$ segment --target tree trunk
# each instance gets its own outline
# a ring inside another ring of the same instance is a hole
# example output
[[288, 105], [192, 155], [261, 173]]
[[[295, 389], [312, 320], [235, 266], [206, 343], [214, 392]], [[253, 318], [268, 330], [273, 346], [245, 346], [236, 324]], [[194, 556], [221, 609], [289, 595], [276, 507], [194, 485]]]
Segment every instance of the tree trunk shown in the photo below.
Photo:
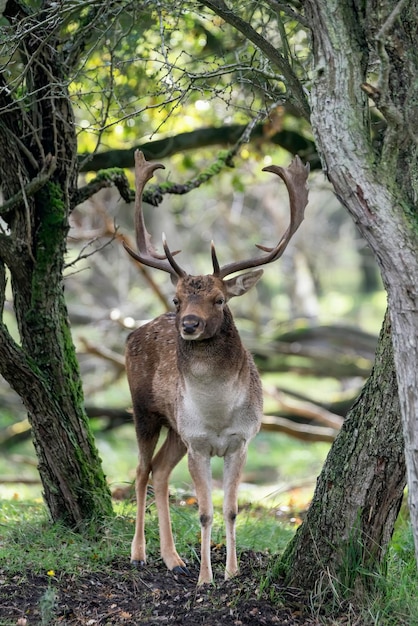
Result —
[[[292, 80], [287, 80], [290, 68], [276, 55], [266, 55], [284, 79], [288, 92], [302, 113], [309, 116], [315, 141], [324, 169], [341, 201], [349, 211], [377, 260], [389, 299], [389, 310], [392, 322], [394, 354], [401, 409], [409, 487], [409, 503], [418, 561], [418, 377], [417, 358], [418, 324], [418, 256], [418, 230], [416, 224], [418, 185], [416, 165], [418, 153], [418, 119], [416, 113], [418, 98], [418, 49], [416, 45], [418, 30], [418, 0], [394, 3], [389, 0], [345, 3], [338, 0], [307, 0], [301, 6], [305, 14], [304, 22], [311, 30], [313, 45], [314, 67], [309, 78], [310, 91], [309, 95], [310, 111], [292, 91]], [[305, 548], [308, 540], [302, 527], [287, 554], [286, 566], [288, 572], [294, 567], [292, 577], [309, 590], [314, 577], [310, 576], [299, 554], [298, 542], [304, 538]], [[238, 9], [219, 0], [204, 0], [204, 4], [228, 22], [238, 28], [264, 52], [266, 46], [259, 43], [260, 34], [252, 38], [252, 28], [243, 29]], [[325, 571], [330, 554], [327, 534], [316, 534], [315, 549]], [[399, 458], [399, 450], [387, 448], [388, 431], [379, 430], [379, 447], [387, 449], [388, 458]], [[384, 511], [392, 498], [391, 489], [382, 492], [376, 505]], [[337, 516], [332, 523], [339, 528], [341, 513], [328, 497], [323, 507], [332, 509]], [[376, 397], [368, 396], [370, 402], [378, 409], [382, 403], [380, 386], [375, 384]], [[365, 533], [378, 544], [382, 537], [371, 523]], [[375, 126], [370, 126], [371, 108], [381, 122]], [[341, 497], [351, 500], [351, 481]], [[351, 448], [344, 431], [338, 440]], [[390, 535], [389, 529], [392, 518], [388, 515], [384, 535]], [[316, 499], [317, 514], [327, 515]]]
[[[102, 519], [112, 513], [111, 499], [85, 414], [82, 387], [64, 299], [63, 270], [70, 202], [76, 183], [76, 146], [75, 127], [63, 72], [64, 64], [59, 52], [59, 42], [56, 35], [60, 23], [52, 14], [59, 6], [52, 6], [33, 14], [25, 11], [24, 5], [8, 0], [4, 13], [16, 33], [20, 33], [21, 61], [30, 59], [23, 75], [22, 104], [13, 100], [14, 89], [0, 89], [0, 125], [3, 140], [0, 144], [0, 165], [3, 193], [6, 201], [0, 213], [8, 228], [0, 233], [0, 345], [0, 372], [21, 397], [27, 409], [39, 462], [39, 470], [44, 490], [44, 496], [53, 520], [59, 520], [73, 527]], [[6, 278], [4, 266], [10, 271], [15, 313], [20, 336], [20, 344], [13, 340], [2, 320]], [[6, 87], [10, 71], [6, 64], [0, 78], [2, 86]]]
[[396, 378], [394, 370], [389, 317], [386, 316], [380, 336], [375, 363], [371, 375], [360, 396], [346, 418], [344, 425], [330, 451], [318, 481], [316, 490], [305, 520], [288, 546], [282, 559], [282, 567], [288, 583], [304, 588], [321, 592], [337, 587], [339, 592], [352, 591], [370, 580], [363, 574], [377, 571], [385, 553], [402, 500], [405, 480], [404, 443], [402, 433]]
[[[343, 204], [347, 207], [376, 257], [388, 296], [397, 378], [404, 435], [410, 512], [418, 562], [418, 370], [417, 365], [418, 309], [418, 256], [418, 232], [416, 225], [418, 178], [416, 173], [418, 124], [416, 114], [418, 98], [418, 50], [416, 44], [418, 32], [418, 0], [407, 3], [367, 2], [363, 5], [347, 5], [336, 0], [307, 0], [306, 9], [312, 32], [315, 60], [311, 94], [312, 114], [312, 127], [325, 170]], [[371, 98], [387, 125], [379, 136], [373, 137], [373, 128], [369, 127], [369, 102]]]

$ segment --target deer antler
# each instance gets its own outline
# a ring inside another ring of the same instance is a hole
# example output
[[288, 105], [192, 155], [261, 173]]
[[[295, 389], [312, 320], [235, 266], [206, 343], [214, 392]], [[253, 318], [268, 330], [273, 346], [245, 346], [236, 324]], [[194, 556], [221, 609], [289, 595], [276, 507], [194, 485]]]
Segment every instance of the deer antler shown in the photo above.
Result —
[[[273, 165], [263, 168], [263, 171], [273, 172], [282, 178], [287, 188], [290, 202], [290, 225], [275, 247], [271, 248], [261, 245], [256, 246], [268, 254], [230, 263], [220, 268], [213, 242], [211, 244], [211, 251], [213, 267], [213, 275], [222, 279], [235, 272], [264, 265], [275, 261], [281, 257], [290, 240], [304, 219], [304, 210], [308, 202], [308, 190], [306, 184], [309, 172], [309, 164], [304, 165], [297, 155], [287, 168]], [[165, 168], [161, 163], [150, 163], [146, 161], [142, 152], [136, 149], [135, 154], [135, 183], [136, 187], [135, 200], [135, 225], [137, 245], [139, 253], [134, 252], [124, 241], [123, 246], [131, 256], [143, 264], [169, 273], [175, 277], [185, 276], [186, 272], [178, 265], [174, 258], [179, 251], [171, 252], [168, 247], [164, 233], [163, 235], [163, 244], [165, 255], [158, 255], [151, 242], [151, 237], [145, 226], [142, 205], [142, 196], [145, 185], [152, 177], [156, 169]]]
[[223, 278], [235, 272], [271, 263], [281, 257], [291, 238], [298, 228], [303, 220], [305, 208], [308, 202], [308, 190], [306, 184], [310, 168], [308, 163], [304, 166], [299, 156], [296, 156], [287, 168], [273, 165], [263, 168], [263, 171], [273, 172], [282, 178], [287, 188], [290, 202], [290, 224], [286, 231], [275, 247], [271, 248], [260, 245], [256, 246], [268, 254], [239, 261], [230, 263], [220, 268], [217, 258], [215, 248], [212, 241], [212, 250], [213, 274], [218, 277]]
[[167, 272], [176, 277], [185, 275], [186, 273], [177, 263], [173, 257], [180, 251], [170, 252], [166, 243], [165, 236], [163, 236], [163, 244], [166, 255], [159, 255], [156, 251], [152, 244], [150, 235], [146, 229], [144, 219], [142, 205], [142, 196], [145, 185], [152, 177], [156, 169], [165, 169], [163, 164], [147, 162], [142, 152], [136, 149], [135, 154], [135, 227], [138, 252], [133, 251], [124, 240], [123, 244], [128, 253], [135, 259], [145, 265]]

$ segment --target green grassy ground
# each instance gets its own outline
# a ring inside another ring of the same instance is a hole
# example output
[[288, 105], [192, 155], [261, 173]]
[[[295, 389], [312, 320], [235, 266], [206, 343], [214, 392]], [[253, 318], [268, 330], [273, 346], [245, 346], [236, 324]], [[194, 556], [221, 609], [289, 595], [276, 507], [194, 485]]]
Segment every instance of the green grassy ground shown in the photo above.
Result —
[[[116, 515], [96, 536], [75, 533], [59, 525], [50, 524], [42, 502], [1, 500], [0, 507], [0, 595], [1, 591], [1, 573], [15, 574], [17, 579], [24, 578], [26, 572], [52, 577], [66, 575], [76, 576], [107, 570], [114, 561], [129, 560], [129, 551], [134, 525], [134, 506], [126, 502], [115, 505]], [[414, 558], [414, 550], [411, 530], [408, 521], [400, 519], [388, 554], [384, 573], [377, 573], [369, 595], [361, 599], [360, 611], [365, 624], [384, 625], [407, 624], [411, 626], [418, 624], [418, 598], [416, 592], [418, 579]], [[278, 510], [267, 507], [245, 505], [238, 518], [238, 551], [251, 549], [271, 554], [271, 567], [259, 581], [260, 589], [264, 588], [274, 571], [275, 555], [279, 554], [292, 536], [296, 526], [296, 520], [284, 517], [278, 520]], [[180, 497], [174, 498], [171, 508], [176, 542], [179, 552], [189, 561], [197, 561], [199, 548], [199, 528], [197, 512], [192, 500], [186, 502]], [[147, 522], [148, 551], [152, 559], [158, 558], [158, 534], [155, 508], [150, 500]], [[215, 543], [223, 543], [223, 527], [219, 503], [216, 509], [213, 538]], [[316, 598], [313, 610], [318, 610], [320, 599]], [[334, 597], [333, 603], [343, 602], [342, 598]]]

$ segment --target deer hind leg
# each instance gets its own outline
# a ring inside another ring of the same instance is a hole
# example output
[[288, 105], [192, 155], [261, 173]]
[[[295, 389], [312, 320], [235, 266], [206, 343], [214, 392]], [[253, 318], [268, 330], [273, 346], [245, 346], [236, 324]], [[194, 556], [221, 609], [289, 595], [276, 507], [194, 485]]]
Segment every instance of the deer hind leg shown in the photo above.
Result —
[[145, 565], [146, 559], [145, 520], [147, 488], [149, 476], [152, 466], [152, 459], [159, 436], [159, 429], [153, 434], [147, 437], [138, 437], [139, 457], [139, 461], [136, 472], [136, 478], [135, 485], [137, 506], [135, 532], [131, 547], [131, 563], [136, 567]]
[[225, 580], [239, 573], [236, 551], [236, 531], [235, 524], [238, 511], [238, 490], [242, 472], [246, 459], [246, 446], [242, 446], [237, 450], [232, 453], [227, 453], [224, 460], [224, 478], [223, 483], [224, 493], [223, 512], [226, 530], [226, 538], [227, 550], [225, 574]]
[[195, 487], [199, 510], [199, 516], [201, 527], [201, 556], [200, 571], [198, 581], [198, 585], [211, 583], [213, 579], [210, 551], [211, 537], [211, 531], [213, 519], [213, 507], [211, 493], [211, 485], [212, 481], [210, 460], [210, 456], [203, 455], [195, 452], [189, 448], [188, 455], [188, 460], [189, 470]]
[[152, 470], [153, 482], [156, 504], [158, 512], [161, 555], [168, 569], [172, 571], [176, 574], [189, 575], [189, 572], [183, 560], [181, 559], [176, 550], [172, 533], [169, 505], [169, 490], [168, 483], [170, 475], [173, 469], [186, 453], [186, 448], [179, 435], [174, 431], [169, 428], [166, 439], [152, 462]]

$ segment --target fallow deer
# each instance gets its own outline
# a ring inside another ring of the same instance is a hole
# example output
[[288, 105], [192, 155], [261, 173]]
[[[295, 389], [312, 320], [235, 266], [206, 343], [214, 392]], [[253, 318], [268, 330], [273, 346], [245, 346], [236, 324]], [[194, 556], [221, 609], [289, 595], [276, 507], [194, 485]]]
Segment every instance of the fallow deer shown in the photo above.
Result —
[[[210, 583], [213, 578], [210, 554], [210, 544], [213, 509], [211, 494], [211, 456], [224, 457], [224, 498], [223, 511], [226, 530], [226, 560], [225, 579], [238, 573], [235, 532], [235, 521], [238, 509], [237, 492], [249, 442], [259, 430], [262, 416], [262, 391], [260, 379], [251, 355], [243, 346], [227, 303], [231, 297], [243, 295], [261, 278], [262, 270], [251, 271], [225, 280], [227, 276], [242, 270], [267, 264], [279, 259], [303, 219], [308, 197], [306, 182], [309, 170], [297, 156], [287, 169], [272, 165], [263, 169], [281, 176], [289, 193], [291, 215], [289, 227], [275, 247], [256, 246], [266, 254], [220, 266], [213, 243], [211, 247], [213, 270], [211, 275], [192, 276], [182, 269], [174, 258], [177, 252], [171, 252], [163, 235], [164, 255], [157, 255], [145, 226], [142, 208], [142, 193], [147, 182], [162, 164], [147, 162], [140, 151], [135, 152], [136, 195], [135, 200], [135, 225], [138, 253], [124, 244], [130, 255], [143, 264], [169, 273], [176, 288], [174, 300], [175, 312], [166, 313], [133, 331], [127, 339], [126, 368], [132, 399], [139, 454], [136, 480], [137, 516], [131, 552], [132, 565], [139, 566], [146, 562], [146, 546], [144, 528], [147, 486], [151, 472], [158, 515], [161, 555], [167, 567], [176, 574], [190, 575], [187, 567], [176, 551], [172, 534], [168, 495], [168, 481], [172, 470], [187, 452], [190, 472], [197, 496], [201, 529], [201, 560], [198, 584]], [[168, 429], [165, 440], [158, 452], [154, 455], [162, 426]]]

